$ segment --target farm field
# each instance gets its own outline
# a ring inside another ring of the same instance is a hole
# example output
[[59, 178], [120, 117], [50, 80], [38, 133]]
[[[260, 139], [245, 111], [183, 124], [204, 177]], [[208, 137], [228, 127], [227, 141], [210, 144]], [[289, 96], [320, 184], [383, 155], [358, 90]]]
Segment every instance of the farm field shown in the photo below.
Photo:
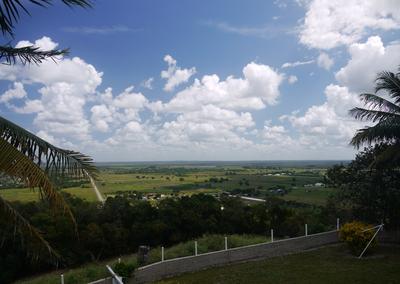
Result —
[[173, 284], [182, 283], [189, 284], [206, 283], [301, 283], [367, 283], [397, 283], [400, 278], [400, 270], [397, 268], [400, 261], [400, 249], [398, 246], [392, 247], [383, 246], [378, 248], [373, 257], [360, 260], [355, 257], [351, 257], [344, 245], [333, 246], [298, 254], [264, 260], [232, 265], [188, 274], [158, 282], [158, 284]]
[[[276, 195], [288, 201], [295, 201], [308, 204], [323, 205], [334, 189], [312, 186], [318, 183], [323, 183], [326, 166], [300, 166], [276, 167], [225, 165], [204, 166], [200, 165], [174, 165], [170, 164], [154, 165], [127, 164], [105, 164], [99, 166], [100, 173], [97, 185], [103, 196], [114, 196], [118, 194], [131, 193], [135, 192], [145, 194], [169, 194], [188, 195], [198, 193], [205, 193], [216, 194], [226, 192], [235, 195], [241, 195], [262, 198], [266, 195], [280, 189], [284, 193]], [[0, 189], [0, 196], [8, 200], [26, 202], [38, 200], [38, 192], [25, 188], [10, 189]], [[89, 201], [96, 201], [96, 197], [89, 183], [78, 186], [70, 187], [61, 190]]]

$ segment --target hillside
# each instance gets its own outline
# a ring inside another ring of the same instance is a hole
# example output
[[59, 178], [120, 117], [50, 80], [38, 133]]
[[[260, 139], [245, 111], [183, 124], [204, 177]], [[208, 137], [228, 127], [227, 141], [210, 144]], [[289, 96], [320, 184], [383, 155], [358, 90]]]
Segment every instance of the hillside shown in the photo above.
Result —
[[181, 276], [157, 282], [159, 284], [172, 284], [179, 283], [183, 284], [218, 283], [283, 283], [298, 283], [303, 284], [322, 283], [391, 283], [399, 283], [400, 275], [399, 265], [400, 261], [400, 246], [395, 246], [391, 247], [385, 246], [378, 247], [374, 255], [360, 260], [358, 258], [351, 256], [343, 245], [326, 247], [321, 249], [283, 257], [278, 257], [266, 260], [250, 262], [209, 269], [203, 271], [181, 275]]

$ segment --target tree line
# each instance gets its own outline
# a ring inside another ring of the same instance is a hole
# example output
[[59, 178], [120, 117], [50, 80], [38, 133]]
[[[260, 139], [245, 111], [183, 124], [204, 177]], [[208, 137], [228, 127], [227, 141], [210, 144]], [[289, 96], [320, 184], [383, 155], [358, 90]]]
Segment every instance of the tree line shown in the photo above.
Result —
[[[147, 201], [123, 197], [108, 198], [104, 205], [88, 202], [64, 193], [65, 199], [76, 218], [76, 228], [69, 217], [53, 211], [46, 202], [34, 202], [26, 203], [14, 202], [13, 206], [34, 226], [43, 233], [45, 238], [60, 257], [51, 262], [48, 256], [48, 252], [41, 249], [37, 241], [29, 239], [21, 245], [19, 238], [14, 233], [13, 227], [5, 220], [0, 220], [0, 228], [6, 229], [0, 231], [0, 239], [3, 244], [0, 248], [0, 283], [8, 283], [18, 278], [54, 269], [56, 267], [75, 267], [87, 262], [100, 260], [136, 252], [140, 245], [148, 245], [152, 247], [161, 245], [168, 246], [199, 237], [205, 234], [260, 234], [268, 236], [272, 227], [276, 237], [291, 237], [304, 234], [304, 224], [309, 223], [309, 232], [320, 232], [332, 228], [335, 216], [330, 216], [323, 208], [286, 202], [271, 196], [266, 198], [268, 202], [249, 206], [245, 204], [238, 198], [226, 197], [219, 199], [209, 195], [201, 194], [176, 198], [167, 198], [154, 205]], [[31, 258], [26, 253], [30, 251], [35, 251]]]

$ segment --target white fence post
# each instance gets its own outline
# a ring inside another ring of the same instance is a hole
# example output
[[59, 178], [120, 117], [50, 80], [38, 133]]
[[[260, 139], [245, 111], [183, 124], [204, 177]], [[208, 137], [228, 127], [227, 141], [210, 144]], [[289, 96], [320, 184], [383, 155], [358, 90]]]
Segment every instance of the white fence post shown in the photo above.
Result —
[[161, 260], [163, 263], [164, 259], [164, 248], [162, 245], [161, 250]]
[[64, 276], [65, 275], [61, 274], [61, 284], [64, 284]]
[[106, 267], [112, 276], [112, 283], [115, 284], [123, 284], [122, 277], [118, 276], [112, 269], [109, 265], [106, 265]]
[[340, 220], [338, 217], [336, 220], [336, 229], [339, 230], [340, 228]]
[[305, 224], [305, 236], [308, 236], [308, 226], [309, 225]]
[[198, 254], [198, 245], [196, 240], [195, 242], [195, 256], [199, 255]]
[[274, 232], [272, 228], [271, 230], [271, 235], [270, 233], [271, 237], [271, 242], [274, 242]]
[[118, 258], [118, 263], [121, 263], [121, 258]]
[[228, 244], [227, 237], [225, 237], [225, 250], [229, 249], [228, 248]]

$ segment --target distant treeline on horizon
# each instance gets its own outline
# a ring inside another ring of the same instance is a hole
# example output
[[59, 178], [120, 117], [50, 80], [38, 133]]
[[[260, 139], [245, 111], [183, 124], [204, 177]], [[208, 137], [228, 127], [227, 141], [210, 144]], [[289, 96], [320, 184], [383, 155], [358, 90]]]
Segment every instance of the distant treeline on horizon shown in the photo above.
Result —
[[348, 164], [351, 160], [269, 160], [261, 161], [254, 160], [256, 161], [142, 161], [120, 162], [117, 161], [113, 162], [96, 162], [96, 165], [100, 167], [109, 166], [125, 166], [125, 167], [130, 165], [135, 166], [178, 166], [201, 167], [219, 167], [230, 166], [253, 167], [329, 167], [338, 164]]

